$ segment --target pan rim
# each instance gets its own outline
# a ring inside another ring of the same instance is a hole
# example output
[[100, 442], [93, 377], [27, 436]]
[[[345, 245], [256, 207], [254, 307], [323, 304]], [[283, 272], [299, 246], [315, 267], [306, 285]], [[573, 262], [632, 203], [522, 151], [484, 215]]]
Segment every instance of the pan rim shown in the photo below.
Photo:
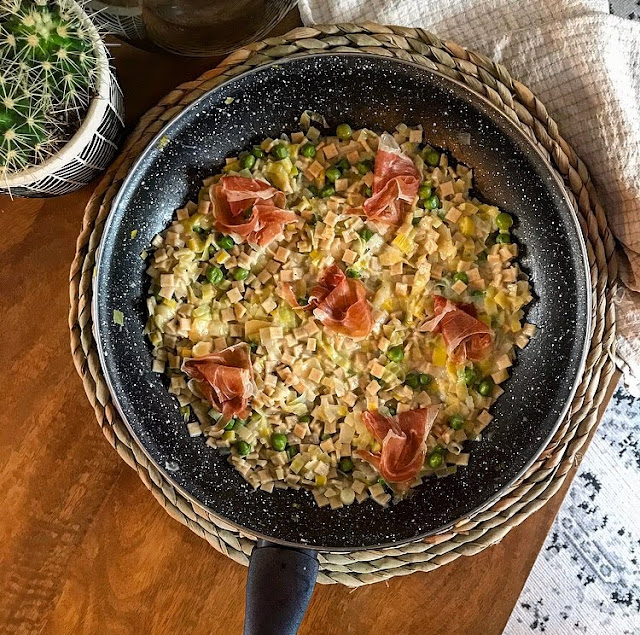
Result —
[[[296, 55], [261, 65], [228, 79], [205, 93], [168, 121], [150, 141], [133, 163], [113, 200], [109, 214], [105, 222], [98, 248], [92, 287], [91, 311], [94, 337], [102, 371], [113, 403], [127, 429], [149, 461], [162, 475], [189, 503], [202, 509], [222, 523], [245, 535], [289, 547], [310, 549], [315, 551], [340, 553], [394, 547], [422, 540], [427, 537], [447, 532], [462, 521], [470, 520], [496, 502], [526, 473], [539, 457], [556, 433], [570, 408], [583, 376], [589, 351], [592, 327], [593, 292], [586, 243], [578, 218], [567, 192], [565, 184], [543, 152], [531, 140], [520, 127], [516, 126], [506, 114], [485, 97], [461, 81], [415, 62], [385, 57], [369, 53], [347, 52], [323, 52], [308, 54]], [[541, 441], [538, 449], [517, 474], [508, 481], [483, 503], [450, 522], [437, 528], [393, 541], [351, 546], [318, 545], [292, 541], [257, 532], [227, 518], [199, 500], [173, 479], [170, 472], [164, 468], [154, 459], [141, 439], [134, 431], [122, 407], [113, 385], [106, 361], [100, 322], [96, 318], [99, 313], [97, 291], [103, 259], [103, 249], [115, 217], [114, 211], [118, 209], [127, 187], [148, 154], [166, 134], [168, 129], [176, 124], [191, 110], [214, 93], [234, 82], [267, 69], [303, 59], [326, 57], [351, 57], [372, 60], [384, 60], [388, 63], [408, 66], [434, 76], [471, 94], [507, 125], [514, 134], [536, 154], [559, 189], [574, 226], [582, 256], [587, 311], [584, 338], [578, 369], [564, 405], [554, 423], [549, 434]]]

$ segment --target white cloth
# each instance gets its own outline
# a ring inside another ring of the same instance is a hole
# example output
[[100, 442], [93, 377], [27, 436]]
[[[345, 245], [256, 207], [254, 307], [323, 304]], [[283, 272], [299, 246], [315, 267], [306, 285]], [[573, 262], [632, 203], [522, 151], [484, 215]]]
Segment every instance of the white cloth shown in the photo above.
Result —
[[[484, 54], [502, 64], [540, 98], [566, 138], [586, 163], [605, 207], [611, 229], [622, 247], [622, 278], [630, 288], [640, 291], [640, 24], [610, 15], [605, 0], [450, 0], [300, 0], [299, 7], [304, 24], [376, 21], [380, 23], [427, 28], [445, 40], [449, 39]], [[628, 294], [620, 300], [625, 303], [625, 311], [618, 310], [619, 336], [618, 354], [622, 358], [626, 381], [633, 392], [640, 393], [640, 294]]]

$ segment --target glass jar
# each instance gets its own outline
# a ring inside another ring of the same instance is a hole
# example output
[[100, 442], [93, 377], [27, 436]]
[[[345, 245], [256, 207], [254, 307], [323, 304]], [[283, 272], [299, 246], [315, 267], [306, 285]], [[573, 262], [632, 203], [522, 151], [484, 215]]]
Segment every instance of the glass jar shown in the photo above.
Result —
[[92, 0], [86, 4], [93, 19], [114, 34], [125, 38], [135, 44], [152, 43], [168, 51], [182, 55], [207, 57], [224, 54], [262, 37], [276, 25], [296, 4], [298, 0]]

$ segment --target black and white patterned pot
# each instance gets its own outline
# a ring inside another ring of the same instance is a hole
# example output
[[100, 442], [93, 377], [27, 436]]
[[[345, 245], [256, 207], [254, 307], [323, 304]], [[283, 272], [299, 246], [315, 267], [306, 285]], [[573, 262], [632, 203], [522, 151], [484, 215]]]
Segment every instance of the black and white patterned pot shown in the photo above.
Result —
[[123, 96], [109, 62], [108, 52], [95, 26], [76, 2], [64, 2], [76, 15], [81, 23], [92, 35], [98, 61], [96, 85], [96, 96], [93, 98], [81, 127], [60, 151], [40, 164], [4, 177], [0, 177], [0, 192], [13, 196], [36, 197], [50, 197], [69, 193], [86, 185], [108, 166], [116, 155], [124, 128], [124, 109]]

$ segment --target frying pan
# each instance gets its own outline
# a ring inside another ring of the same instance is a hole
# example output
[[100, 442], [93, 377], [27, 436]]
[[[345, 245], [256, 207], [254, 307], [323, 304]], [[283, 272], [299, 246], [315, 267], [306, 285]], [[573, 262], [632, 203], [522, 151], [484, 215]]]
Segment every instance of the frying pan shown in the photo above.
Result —
[[[226, 523], [260, 539], [252, 555], [248, 581], [245, 633], [295, 633], [308, 602], [317, 572], [316, 550], [344, 551], [396, 545], [441, 532], [492, 503], [534, 462], [565, 416], [584, 366], [591, 315], [591, 301], [585, 246], [575, 217], [562, 185], [543, 156], [510, 120], [469, 88], [438, 73], [407, 62], [361, 54], [320, 54], [293, 58], [257, 68], [213, 89], [178, 115], [143, 152], [123, 184], [105, 226], [94, 285], [94, 321], [103, 370], [120, 415], [151, 461], [184, 496], [195, 501]], [[309, 492], [276, 489], [271, 493], [253, 490], [217, 451], [205, 445], [203, 438], [189, 438], [177, 404], [158, 375], [151, 372], [152, 356], [142, 331], [145, 323], [146, 265], [140, 255], [154, 236], [168, 225], [175, 210], [196, 197], [202, 179], [224, 166], [224, 158], [266, 138], [297, 130], [299, 116], [306, 108], [323, 113], [332, 127], [344, 120], [353, 126], [388, 132], [401, 122], [423, 125], [427, 139], [474, 169], [477, 196], [515, 215], [514, 234], [521, 247], [521, 265], [530, 278], [535, 298], [527, 310], [527, 320], [538, 325], [538, 333], [518, 356], [504, 392], [492, 410], [495, 417], [479, 443], [471, 443], [471, 465], [449, 478], [428, 480], [408, 499], [383, 509], [371, 500], [337, 509], [318, 508]], [[124, 313], [124, 328], [113, 322], [114, 309]]]

